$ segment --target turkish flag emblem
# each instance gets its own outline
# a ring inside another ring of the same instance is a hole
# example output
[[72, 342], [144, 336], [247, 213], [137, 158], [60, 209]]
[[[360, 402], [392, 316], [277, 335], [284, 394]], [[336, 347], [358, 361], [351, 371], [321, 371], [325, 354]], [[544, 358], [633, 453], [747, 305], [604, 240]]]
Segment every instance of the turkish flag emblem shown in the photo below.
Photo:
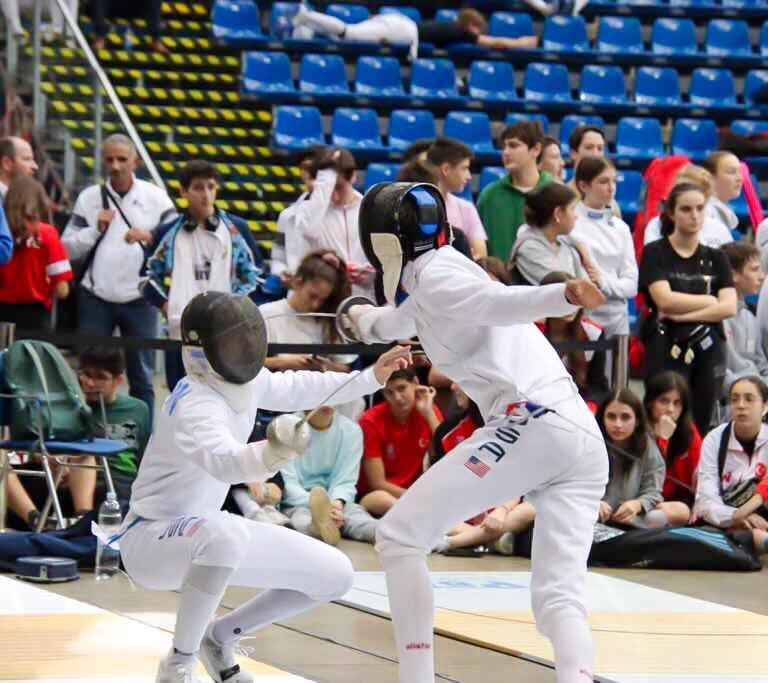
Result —
[[765, 463], [758, 463], [755, 470], [755, 475], [762, 480], [765, 477], [767, 469]]

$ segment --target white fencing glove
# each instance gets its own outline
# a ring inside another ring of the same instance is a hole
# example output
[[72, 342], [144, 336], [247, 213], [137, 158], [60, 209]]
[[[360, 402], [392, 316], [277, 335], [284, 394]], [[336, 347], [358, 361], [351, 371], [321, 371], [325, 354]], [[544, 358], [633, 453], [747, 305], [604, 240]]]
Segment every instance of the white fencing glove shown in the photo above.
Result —
[[373, 326], [384, 309], [368, 304], [358, 304], [350, 307], [346, 314], [351, 322], [356, 335], [361, 342], [368, 344], [383, 342], [373, 331]]
[[284, 414], [276, 417], [270, 422], [267, 428], [267, 442], [262, 453], [262, 461], [267, 468], [272, 471], [278, 471], [287, 463], [303, 454], [309, 445], [311, 432], [309, 425], [305, 422], [299, 425], [304, 415], [296, 414]]

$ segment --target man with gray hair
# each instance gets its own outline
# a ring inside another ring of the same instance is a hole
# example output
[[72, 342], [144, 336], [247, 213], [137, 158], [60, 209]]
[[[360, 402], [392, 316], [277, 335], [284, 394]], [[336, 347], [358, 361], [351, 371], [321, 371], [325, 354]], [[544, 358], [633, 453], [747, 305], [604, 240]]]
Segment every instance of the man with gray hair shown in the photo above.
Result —
[[[124, 134], [112, 134], [102, 144], [102, 164], [110, 179], [104, 185], [94, 184], [84, 189], [78, 197], [71, 217], [61, 238], [72, 261], [81, 261], [83, 272], [78, 298], [79, 332], [86, 334], [110, 336], [117, 326], [122, 336], [152, 338], [157, 335], [157, 313], [143, 298], [141, 289], [145, 257], [143, 245], [151, 241], [153, 229], [172, 219], [176, 213], [173, 202], [164, 190], [134, 176], [139, 160], [133, 142]], [[152, 417], [154, 405], [152, 378], [154, 351], [129, 349], [126, 354], [126, 367], [131, 395], [146, 401]]]
[[4, 198], [11, 180], [18, 176], [27, 176], [34, 177], [37, 172], [38, 168], [31, 145], [21, 137], [11, 136], [0, 139], [0, 198]]

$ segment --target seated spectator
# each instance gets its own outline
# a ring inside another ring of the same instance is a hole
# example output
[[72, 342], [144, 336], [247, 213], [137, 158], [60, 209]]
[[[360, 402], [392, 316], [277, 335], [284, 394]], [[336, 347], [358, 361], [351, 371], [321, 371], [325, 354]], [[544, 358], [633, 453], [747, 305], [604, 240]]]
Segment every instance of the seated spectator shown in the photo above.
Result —
[[565, 161], [562, 156], [561, 149], [559, 142], [556, 138], [548, 136], [543, 138], [541, 152], [537, 160], [538, 168], [541, 171], [547, 171], [556, 182], [563, 182], [564, 177]]
[[428, 151], [434, 140], [430, 138], [416, 139], [407, 147], [403, 153], [402, 164], [404, 165], [414, 160], [427, 161], [427, 157]]
[[517, 38], [500, 37], [487, 35], [488, 26], [485, 17], [472, 7], [460, 10], [457, 21], [424, 21], [417, 23], [403, 14], [379, 14], [356, 24], [348, 24], [337, 18], [309, 9], [302, 3], [292, 21], [294, 27], [293, 38], [308, 40], [314, 38], [317, 34], [354, 42], [370, 42], [409, 46], [410, 59], [417, 59], [419, 41], [442, 47], [453, 44], [474, 44], [492, 49], [517, 49], [536, 48], [538, 41], [535, 36], [525, 36]]
[[665, 466], [663, 457], [649, 431], [642, 403], [630, 389], [625, 388], [614, 392], [603, 402], [598, 411], [597, 418], [605, 439], [609, 456], [609, 479], [599, 511], [599, 522], [606, 524], [610, 523], [643, 528], [660, 528], [668, 525], [669, 521], [665, 513], [658, 507], [662, 500], [662, 488], [665, 477]]
[[510, 255], [509, 268], [516, 274], [513, 279], [522, 280], [529, 284], [537, 285], [545, 275], [553, 271], [563, 272], [575, 278], [584, 278], [586, 274], [579, 251], [569, 237], [574, 227], [576, 218], [575, 211], [579, 201], [575, 192], [565, 185], [558, 183], [553, 183], [544, 186], [528, 194], [525, 199], [525, 218], [528, 229], [519, 231], [515, 245]]
[[[687, 164], [681, 168], [675, 177], [675, 184], [692, 183], [699, 186], [705, 194], [707, 205], [703, 225], [699, 235], [699, 243], [712, 247], [719, 247], [733, 240], [732, 232], [723, 221], [719, 219], [716, 210], [712, 208], [712, 202], [713, 180], [712, 175], [706, 168], [692, 164]], [[644, 245], [662, 238], [661, 227], [661, 216], [657, 215], [648, 222], [643, 235]]]
[[732, 421], [715, 428], [705, 436], [702, 446], [694, 511], [697, 518], [715, 526], [726, 529], [745, 528], [752, 531], [756, 547], [763, 552], [768, 551], [768, 514], [765, 507], [768, 497], [766, 486], [766, 473], [768, 469], [768, 426], [763, 421], [768, 410], [768, 386], [758, 377], [745, 377], [735, 381], [730, 388], [728, 398]]
[[739, 224], [738, 217], [728, 204], [730, 200], [736, 199], [740, 196], [742, 189], [741, 165], [737, 156], [728, 151], [720, 150], [709, 155], [701, 164], [711, 174], [713, 181], [713, 189], [712, 196], [707, 205], [707, 217], [721, 223], [721, 230], [727, 230], [732, 236], [732, 231], [737, 229]]
[[[80, 355], [79, 379], [87, 401], [91, 405], [98, 435], [126, 441], [129, 447], [118, 456], [109, 459], [110, 471], [119, 500], [128, 500], [146, 446], [150, 436], [150, 418], [147, 406], [143, 401], [119, 392], [119, 387], [125, 383], [125, 361], [122, 351], [115, 347], [95, 347], [84, 350]], [[84, 509], [92, 509], [97, 476], [97, 470], [73, 469], [69, 474], [70, 487], [79, 482], [83, 490], [88, 492], [90, 506]], [[102, 415], [102, 400], [104, 411]]]
[[425, 457], [432, 437], [443, 416], [433, 403], [435, 388], [419, 385], [414, 368], [407, 368], [392, 373], [383, 390], [385, 402], [367, 410], [360, 421], [364, 439], [363, 462], [357, 489], [359, 503], [375, 517], [382, 517], [423, 472]]
[[640, 270], [640, 288], [649, 307], [649, 313], [641, 327], [640, 335], [646, 347], [645, 360], [645, 377], [651, 377], [664, 370], [675, 370], [686, 378], [692, 391], [694, 421], [700, 433], [708, 432], [715, 402], [721, 397], [725, 366], [725, 340], [720, 322], [737, 314], [737, 297], [727, 257], [721, 251], [700, 244], [698, 238], [706, 208], [706, 198], [699, 185], [683, 184], [674, 186], [667, 198], [662, 216], [663, 238], [644, 247]]
[[474, 260], [487, 256], [486, 233], [474, 204], [454, 194], [463, 192], [472, 175], [470, 165], [474, 156], [472, 150], [465, 144], [452, 138], [438, 137], [428, 150], [427, 159], [437, 170], [439, 187], [445, 200], [448, 222], [453, 226], [461, 229], [469, 240]]
[[10, 136], [0, 140], [0, 198], [4, 198], [6, 194], [11, 181], [18, 176], [34, 177], [39, 169], [37, 165], [32, 147], [25, 139], [15, 136]]
[[247, 484], [235, 485], [230, 488], [230, 494], [238, 512], [248, 519], [265, 523], [281, 525], [287, 525], [290, 521], [288, 517], [277, 509], [282, 500], [285, 487], [283, 475], [279, 472], [264, 482], [251, 482]]
[[[208, 291], [230, 291], [235, 294], [250, 294], [257, 286], [257, 272], [251, 251], [228, 215], [216, 209], [217, 177], [215, 167], [209, 161], [196, 160], [186, 163], [180, 174], [181, 196], [187, 200], [187, 209], [161, 237], [146, 265], [148, 279], [144, 289], [145, 299], [162, 310], [168, 321], [168, 336], [172, 339], [181, 339], [181, 315], [186, 304], [196, 295]], [[168, 387], [170, 392], [185, 373], [180, 350], [165, 351], [165, 370]]]
[[[582, 159], [589, 158], [604, 159], [607, 147], [604, 131], [598, 127], [590, 125], [582, 125], [574, 128], [569, 136], [570, 158], [574, 172], [573, 176], [568, 184], [574, 191], [579, 191], [575, 178], [576, 169]], [[608, 203], [599, 208], [610, 208], [614, 215], [621, 219], [621, 210], [613, 195]]]
[[352, 421], [336, 412], [333, 406], [324, 406], [309, 419], [311, 430], [310, 444], [303, 456], [292, 461], [282, 470], [285, 486], [283, 505], [294, 529], [321, 539], [332, 545], [337, 545], [341, 536], [373, 544], [377, 522], [361, 505], [355, 502], [357, 484], [363, 450], [363, 435], [360, 427]]
[[696, 471], [699, 462], [702, 439], [693, 421], [690, 392], [686, 379], [674, 371], [665, 371], [651, 377], [645, 383], [644, 406], [659, 449], [666, 462], [666, 476], [662, 490], [664, 501], [659, 507], [665, 512], [671, 525], [685, 525], [690, 520], [696, 486]]
[[105, 49], [107, 45], [107, 19], [121, 18], [126, 19], [141, 18], [145, 20], [149, 37], [149, 50], [163, 54], [170, 54], [170, 50], [163, 43], [160, 36], [161, 32], [162, 4], [161, 0], [140, 0], [132, 2], [126, 2], [126, 0], [91, 0], [89, 4], [89, 10], [93, 23], [93, 36], [91, 42], [94, 51]]
[[11, 260], [0, 266], [0, 320], [16, 323], [19, 328], [31, 330], [48, 329], [51, 325], [51, 310], [54, 298], [65, 299], [69, 294], [69, 284], [73, 276], [67, 253], [59, 237], [58, 231], [50, 223], [48, 201], [43, 188], [35, 179], [25, 176], [18, 176], [12, 181], [4, 200], [5, 212], [14, 244]]
[[519, 227], [524, 223], [525, 196], [534, 189], [553, 182], [552, 176], [538, 169], [537, 160], [541, 152], [541, 145], [544, 137], [539, 123], [535, 121], [525, 121], [511, 124], [503, 129], [500, 136], [500, 142], [502, 149], [502, 160], [508, 175], [484, 187], [478, 199], [477, 208], [486, 229], [488, 237], [488, 254], [506, 261], [509, 257], [515, 243]]
[[755, 245], [744, 242], [730, 242], [722, 246], [722, 250], [727, 256], [732, 272], [734, 286], [738, 299], [738, 311], [736, 316], [723, 321], [726, 345], [725, 385], [730, 386], [737, 378], [745, 376], [759, 376], [765, 381], [768, 377], [768, 361], [760, 341], [760, 332], [756, 316], [747, 304], [744, 298], [754, 296], [759, 292], [765, 276], [760, 261], [760, 252]]

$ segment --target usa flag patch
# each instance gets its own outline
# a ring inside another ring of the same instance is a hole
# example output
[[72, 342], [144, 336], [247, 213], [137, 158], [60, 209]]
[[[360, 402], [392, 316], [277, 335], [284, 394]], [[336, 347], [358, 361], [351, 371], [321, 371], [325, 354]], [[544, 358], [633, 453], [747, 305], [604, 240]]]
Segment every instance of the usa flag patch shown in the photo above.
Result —
[[485, 476], [490, 470], [490, 467], [476, 457], [472, 455], [464, 464], [464, 466], [477, 476], [481, 478]]

